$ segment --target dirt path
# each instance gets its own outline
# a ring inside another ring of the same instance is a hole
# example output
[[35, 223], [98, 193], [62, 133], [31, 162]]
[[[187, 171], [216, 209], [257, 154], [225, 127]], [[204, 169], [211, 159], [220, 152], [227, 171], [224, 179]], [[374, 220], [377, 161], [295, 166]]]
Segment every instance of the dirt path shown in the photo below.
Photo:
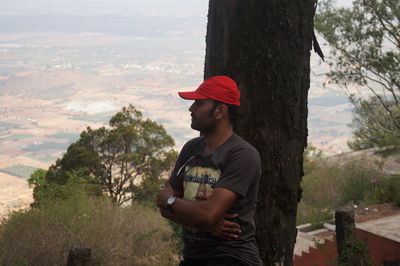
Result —
[[33, 200], [32, 195], [32, 189], [28, 185], [27, 180], [3, 173], [0, 173], [0, 220], [10, 211], [28, 207]]

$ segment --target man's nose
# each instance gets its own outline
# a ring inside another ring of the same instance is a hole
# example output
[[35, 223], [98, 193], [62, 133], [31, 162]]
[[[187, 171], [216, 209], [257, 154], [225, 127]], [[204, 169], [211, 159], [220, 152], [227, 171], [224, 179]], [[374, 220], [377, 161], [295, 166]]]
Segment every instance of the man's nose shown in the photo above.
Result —
[[192, 112], [193, 112], [194, 108], [194, 103], [189, 107], [189, 111]]

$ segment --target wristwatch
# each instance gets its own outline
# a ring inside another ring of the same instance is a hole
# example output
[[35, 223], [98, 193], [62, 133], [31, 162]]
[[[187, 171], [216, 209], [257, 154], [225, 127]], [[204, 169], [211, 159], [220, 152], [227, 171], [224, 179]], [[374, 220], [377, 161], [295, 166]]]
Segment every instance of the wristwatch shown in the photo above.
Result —
[[172, 195], [168, 197], [167, 201], [167, 205], [170, 211], [173, 212], [172, 206], [176, 199], [176, 196]]

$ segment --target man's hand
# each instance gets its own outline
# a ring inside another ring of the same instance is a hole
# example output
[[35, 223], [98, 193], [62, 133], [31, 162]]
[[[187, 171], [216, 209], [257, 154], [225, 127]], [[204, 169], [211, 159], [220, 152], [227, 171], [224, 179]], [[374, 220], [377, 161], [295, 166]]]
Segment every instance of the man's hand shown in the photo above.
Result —
[[224, 237], [228, 239], [232, 238], [229, 234], [239, 233], [237, 224], [226, 220], [237, 216], [235, 215], [231, 215], [225, 216], [231, 205], [235, 202], [239, 195], [230, 190], [218, 187], [214, 189], [210, 196], [205, 200], [193, 201], [181, 199], [182, 193], [173, 189], [167, 180], [164, 188], [160, 190], [157, 196], [157, 206], [162, 210], [169, 210], [167, 200], [172, 195], [176, 196], [176, 199], [172, 207], [174, 212], [161, 212], [163, 216], [180, 224], [185, 225], [192, 225], [209, 227], [210, 233], [211, 233], [219, 237]]
[[217, 223], [211, 226], [205, 227], [205, 230], [217, 237], [227, 240], [236, 239], [241, 232], [239, 224], [229, 221], [226, 219], [231, 219], [237, 217], [238, 215], [237, 213], [233, 214], [226, 213], [222, 219]]
[[167, 199], [172, 195], [174, 195], [174, 191], [170, 185], [168, 180], [165, 181], [165, 186], [162, 190], [161, 188], [157, 196], [157, 206], [160, 208], [167, 208]]

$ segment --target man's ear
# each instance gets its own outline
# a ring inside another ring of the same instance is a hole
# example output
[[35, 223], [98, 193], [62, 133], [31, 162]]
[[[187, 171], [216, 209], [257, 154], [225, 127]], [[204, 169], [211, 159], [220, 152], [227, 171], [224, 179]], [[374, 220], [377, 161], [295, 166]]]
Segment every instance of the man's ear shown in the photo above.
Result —
[[228, 108], [225, 104], [221, 104], [219, 105], [218, 105], [215, 111], [215, 115], [216, 119], [221, 119], [228, 115]]

